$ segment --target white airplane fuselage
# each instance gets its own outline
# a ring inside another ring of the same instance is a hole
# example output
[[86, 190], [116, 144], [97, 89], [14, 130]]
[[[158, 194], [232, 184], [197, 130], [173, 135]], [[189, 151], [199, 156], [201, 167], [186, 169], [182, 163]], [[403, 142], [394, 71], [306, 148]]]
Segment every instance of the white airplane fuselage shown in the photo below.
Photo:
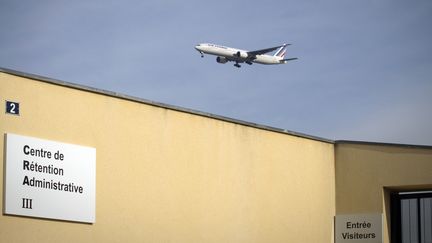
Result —
[[235, 66], [240, 67], [239, 63], [246, 63], [250, 64], [254, 63], [265, 64], [282, 64], [286, 63], [288, 59], [284, 59], [284, 55], [279, 56], [275, 55], [259, 54], [254, 53], [260, 53], [264, 51], [269, 52], [281, 48], [281, 49], [286, 47], [286, 45], [276, 47], [258, 51], [248, 51], [219, 45], [207, 43], [196, 45], [195, 49], [199, 51], [201, 55], [206, 54], [217, 55], [217, 63], [225, 63], [229, 61], [236, 62]]

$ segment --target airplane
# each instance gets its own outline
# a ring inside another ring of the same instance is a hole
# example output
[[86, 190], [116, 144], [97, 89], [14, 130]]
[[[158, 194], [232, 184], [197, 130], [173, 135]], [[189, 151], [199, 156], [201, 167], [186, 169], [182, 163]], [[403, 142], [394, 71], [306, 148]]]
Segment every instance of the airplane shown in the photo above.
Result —
[[[286, 47], [291, 44], [285, 44], [278, 46], [259, 50], [253, 51], [249, 51], [208, 43], [202, 43], [195, 46], [195, 48], [201, 55], [201, 57], [204, 57], [204, 53], [206, 54], [217, 55], [216, 61], [219, 63], [224, 64], [230, 61], [235, 62], [234, 66], [240, 69], [241, 65], [238, 63], [246, 63], [250, 65], [254, 63], [265, 64], [284, 64], [289, 61], [299, 59], [297, 58], [292, 58], [284, 59], [286, 51]], [[265, 54], [277, 50], [274, 55], [269, 55]]]

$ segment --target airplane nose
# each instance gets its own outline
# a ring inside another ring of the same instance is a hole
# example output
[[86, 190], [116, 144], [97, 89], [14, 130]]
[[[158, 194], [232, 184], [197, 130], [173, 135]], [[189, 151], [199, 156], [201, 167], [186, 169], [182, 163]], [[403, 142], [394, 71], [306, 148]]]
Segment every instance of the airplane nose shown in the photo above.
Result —
[[201, 44], [199, 44], [195, 46], [195, 48], [201, 55], [201, 57], [204, 57], [203, 52], [203, 50]]

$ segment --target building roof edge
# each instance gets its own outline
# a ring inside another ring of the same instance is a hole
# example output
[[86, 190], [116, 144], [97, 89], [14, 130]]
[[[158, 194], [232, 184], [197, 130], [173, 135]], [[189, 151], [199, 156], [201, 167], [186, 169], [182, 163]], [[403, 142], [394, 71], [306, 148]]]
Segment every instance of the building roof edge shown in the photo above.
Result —
[[254, 123], [232, 118], [200, 111], [168, 104], [153, 101], [106, 90], [83, 85], [73, 83], [33, 74], [27, 73], [6, 68], [0, 67], [0, 72], [8, 74], [31, 79], [43, 82], [84, 91], [112, 97], [127, 100], [144, 104], [158, 107], [191, 114], [214, 119], [232, 123], [250, 127], [284, 134], [327, 143], [334, 144], [333, 140], [310, 135], [279, 128]]
[[381, 146], [403, 147], [408, 148], [413, 148], [428, 149], [432, 149], [432, 146], [428, 145], [424, 145], [404, 144], [394, 143], [376, 142], [362, 141], [342, 140], [336, 140], [334, 141], [335, 145], [342, 144], [364, 145]]

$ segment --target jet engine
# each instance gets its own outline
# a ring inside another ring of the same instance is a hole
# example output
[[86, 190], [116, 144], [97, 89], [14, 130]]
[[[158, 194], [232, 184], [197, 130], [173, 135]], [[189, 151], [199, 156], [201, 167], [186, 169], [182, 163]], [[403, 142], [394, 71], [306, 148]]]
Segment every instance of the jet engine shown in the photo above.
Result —
[[241, 51], [243, 52], [239, 51], [233, 55], [239, 58], [247, 58], [248, 57], [248, 53]]
[[229, 61], [224, 57], [222, 57], [218, 56], [216, 59], [217, 62], [220, 63], [224, 64]]

